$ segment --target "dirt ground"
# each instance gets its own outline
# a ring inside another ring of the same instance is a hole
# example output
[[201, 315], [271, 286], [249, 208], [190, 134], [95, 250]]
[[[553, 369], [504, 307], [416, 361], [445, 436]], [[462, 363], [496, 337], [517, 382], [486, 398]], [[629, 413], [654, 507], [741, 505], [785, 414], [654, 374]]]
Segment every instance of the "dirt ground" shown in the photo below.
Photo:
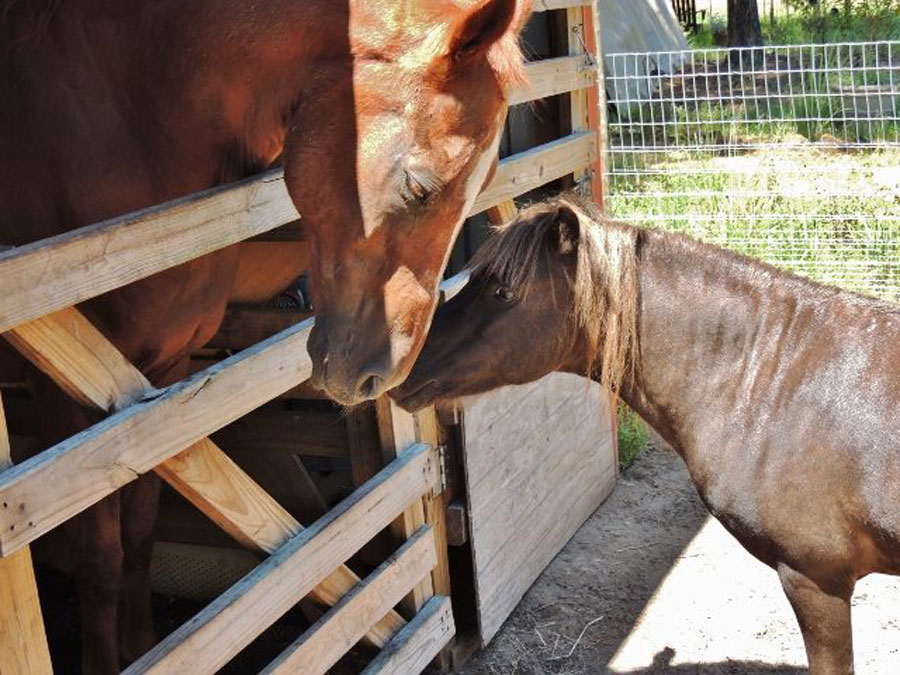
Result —
[[[801, 636], [774, 572], [751, 557], [706, 511], [695, 492], [680, 459], [670, 451], [654, 449], [645, 452], [623, 476], [613, 495], [586, 523], [542, 575], [489, 646], [458, 672], [468, 675], [623, 673], [806, 673]], [[857, 672], [862, 675], [886, 675], [900, 672], [900, 577], [872, 576], [859, 583], [854, 599], [854, 632]]]

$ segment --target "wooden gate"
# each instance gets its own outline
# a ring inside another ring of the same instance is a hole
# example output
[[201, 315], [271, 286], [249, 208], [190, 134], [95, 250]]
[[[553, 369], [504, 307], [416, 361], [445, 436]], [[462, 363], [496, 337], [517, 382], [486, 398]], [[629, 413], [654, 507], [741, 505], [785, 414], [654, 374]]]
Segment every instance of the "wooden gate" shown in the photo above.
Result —
[[[324, 673], [361, 638], [382, 649], [365, 673], [419, 673], [442, 649], [456, 632], [450, 604], [440, 453], [432, 410], [411, 417], [386, 400], [381, 403], [392, 444], [384, 453], [391, 462], [306, 530], [207, 436], [309, 378], [312, 369], [305, 347], [313, 320], [301, 322], [170, 387], [156, 390], [73, 305], [179, 264], [296, 221], [298, 215], [287, 194], [281, 169], [0, 253], [0, 331], [13, 346], [81, 404], [108, 413], [103, 421], [15, 466], [10, 466], [4, 418], [0, 407], [0, 671], [6, 675], [52, 673], [28, 548], [34, 540], [148, 471], [154, 471], [242, 545], [269, 555], [254, 570], [131, 666], [126, 672], [214, 673], [306, 595], [330, 609], [264, 671]], [[532, 86], [512, 94], [517, 103], [568, 92], [580, 92], [570, 135], [501, 161], [494, 179], [477, 200], [475, 212], [492, 209], [496, 218], [508, 211], [512, 198], [557, 178], [582, 171], [595, 164], [599, 155], [596, 115], [596, 61], [577, 48], [568, 56], [528, 65]], [[388, 524], [406, 540], [392, 556], [362, 581], [343, 563]], [[586, 1], [536, 0], [536, 10], [567, 9], [581, 27], [580, 44], [597, 47]], [[413, 618], [407, 623], [393, 608], [400, 603]]]

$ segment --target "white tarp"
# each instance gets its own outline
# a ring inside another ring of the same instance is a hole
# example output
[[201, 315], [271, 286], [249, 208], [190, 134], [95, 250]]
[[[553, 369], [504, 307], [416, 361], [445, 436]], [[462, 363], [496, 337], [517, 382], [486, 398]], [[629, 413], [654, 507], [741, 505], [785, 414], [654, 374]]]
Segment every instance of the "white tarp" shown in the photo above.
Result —
[[[670, 0], [599, 0], [601, 35], [604, 56], [604, 65], [610, 97], [619, 100], [649, 97], [657, 82], [658, 74], [670, 72], [679, 65], [681, 59], [679, 54], [656, 56], [635, 56], [608, 58], [610, 54], [653, 52], [676, 52], [689, 49], [685, 35], [675, 15]], [[621, 77], [628, 77], [627, 85], [630, 91], [613, 91], [617, 87], [626, 86]]]

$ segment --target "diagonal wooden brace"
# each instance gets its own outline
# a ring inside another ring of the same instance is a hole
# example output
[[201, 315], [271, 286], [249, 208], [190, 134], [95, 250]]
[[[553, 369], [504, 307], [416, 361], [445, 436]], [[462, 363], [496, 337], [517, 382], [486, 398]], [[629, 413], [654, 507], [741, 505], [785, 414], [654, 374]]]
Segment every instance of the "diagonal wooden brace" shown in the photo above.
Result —
[[[156, 391], [147, 379], [75, 308], [69, 308], [12, 329], [4, 335], [13, 346], [50, 377], [65, 391], [83, 404], [105, 411], [124, 408]], [[237, 540], [247, 547], [271, 553], [304, 528], [231, 460], [208, 437], [198, 441], [182, 452], [158, 465], [155, 470], [159, 475]], [[348, 567], [341, 566], [310, 593], [314, 599], [331, 607], [360, 580]], [[403, 618], [393, 611], [369, 631], [366, 641], [381, 648], [404, 624]]]

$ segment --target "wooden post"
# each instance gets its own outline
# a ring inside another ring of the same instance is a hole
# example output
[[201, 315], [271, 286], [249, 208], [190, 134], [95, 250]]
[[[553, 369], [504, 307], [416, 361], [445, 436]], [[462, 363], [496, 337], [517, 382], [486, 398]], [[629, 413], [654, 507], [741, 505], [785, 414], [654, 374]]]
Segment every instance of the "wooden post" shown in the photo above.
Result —
[[[402, 410], [388, 397], [384, 396], [376, 401], [376, 411], [383, 458], [386, 465], [398, 457], [410, 446], [416, 443], [417, 438], [415, 421], [412, 415]], [[391, 524], [391, 531], [400, 542], [408, 539], [425, 524], [425, 504], [418, 500]], [[410, 617], [414, 616], [435, 592], [430, 578], [424, 578], [400, 604], [401, 609]]]
[[592, 197], [601, 209], [605, 209], [605, 201], [609, 191], [608, 176], [608, 136], [607, 103], [601, 31], [600, 3], [596, 2], [590, 7], [584, 7], [584, 34], [586, 47], [593, 56], [597, 70], [596, 84], [588, 90], [588, 127], [598, 133], [598, 159], [592, 180]]
[[[426, 577], [400, 604], [401, 608], [410, 618], [419, 612], [428, 600], [435, 595], [450, 597], [451, 589], [446, 515], [447, 495], [444, 490], [439, 494], [427, 494], [392, 524], [392, 531], [398, 539], [405, 540], [414, 534], [424, 523], [433, 528], [436, 545], [437, 563], [433, 568], [430, 578]], [[376, 400], [376, 414], [385, 462], [391, 461], [413, 443], [426, 443], [434, 447], [442, 445], [440, 429], [435, 410], [431, 407], [414, 414], [407, 413], [400, 408], [388, 396]], [[442, 649], [437, 655], [436, 665], [444, 671], [450, 670], [451, 656], [449, 649]]]
[[[52, 673], [52, 668], [29, 547], [25, 547], [5, 558], [0, 559], [0, 674], [5, 675], [40, 675]], [[11, 465], [10, 448], [2, 402], [0, 398], [0, 472]], [[0, 508], [6, 508], [7, 504], [0, 504]]]
[[[566, 9], [566, 22], [568, 42], [568, 53], [573, 56], [584, 55], [586, 62], [590, 57], [585, 50], [586, 44], [585, 35], [586, 31], [585, 20], [589, 10], [580, 6]], [[572, 133], [588, 131], [590, 127], [589, 113], [590, 107], [588, 91], [583, 89], [572, 92], [570, 96], [571, 104], [571, 129]], [[591, 169], [581, 169], [573, 173], [576, 185], [580, 184]]]

